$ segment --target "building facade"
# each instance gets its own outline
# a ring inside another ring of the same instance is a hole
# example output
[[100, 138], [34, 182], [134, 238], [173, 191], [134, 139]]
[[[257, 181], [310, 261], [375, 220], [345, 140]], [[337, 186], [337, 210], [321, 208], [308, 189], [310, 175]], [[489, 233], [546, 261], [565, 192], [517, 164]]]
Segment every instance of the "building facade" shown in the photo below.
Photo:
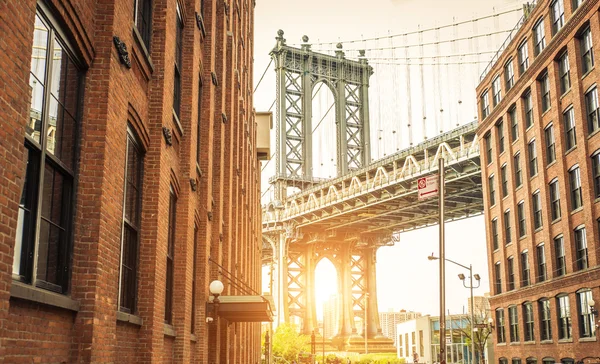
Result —
[[596, 65], [600, 46], [600, 3], [596, 0], [544, 0], [525, 7], [525, 15], [498, 56], [484, 74], [478, 88], [480, 125], [479, 130], [488, 251], [491, 297], [490, 302], [494, 320], [495, 357], [498, 363], [520, 363], [573, 362], [588, 356], [600, 356], [600, 348], [596, 333], [597, 317], [590, 302], [600, 302], [599, 236], [600, 199], [600, 114], [597, 85], [600, 75]]
[[337, 319], [339, 316], [339, 307], [340, 303], [339, 296], [336, 294], [330, 296], [328, 300], [323, 303], [323, 333], [325, 338], [329, 339], [333, 337], [338, 333], [339, 327], [339, 320]]
[[7, 363], [227, 363], [252, 363], [260, 361], [260, 324], [207, 320], [206, 308], [211, 280], [220, 279], [225, 285], [223, 295], [240, 295], [249, 290], [260, 291], [261, 237], [259, 193], [260, 177], [256, 152], [256, 128], [252, 103], [253, 1], [222, 2], [214, 0], [6, 0], [0, 13], [0, 156], [0, 362]]
[[392, 310], [388, 310], [388, 312], [379, 312], [379, 316], [382, 333], [385, 337], [389, 338], [394, 340], [394, 346], [397, 346], [397, 338], [396, 331], [399, 323], [415, 319], [421, 317], [421, 313], [411, 311], [401, 310], [399, 312], [395, 312]]

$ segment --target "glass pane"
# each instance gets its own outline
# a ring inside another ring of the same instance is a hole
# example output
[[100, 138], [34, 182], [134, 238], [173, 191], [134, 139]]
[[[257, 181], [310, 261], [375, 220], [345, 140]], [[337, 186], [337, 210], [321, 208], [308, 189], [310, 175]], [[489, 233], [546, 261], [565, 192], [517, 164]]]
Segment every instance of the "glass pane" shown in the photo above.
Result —
[[63, 207], [63, 196], [64, 180], [63, 176], [53, 169], [49, 162], [45, 165], [44, 184], [42, 194], [42, 217], [52, 223], [61, 226], [61, 218]]
[[47, 139], [47, 143], [46, 147], [47, 151], [53, 154], [58, 157], [57, 148], [57, 129], [60, 130], [62, 123], [63, 110], [61, 106], [56, 99], [52, 96], [50, 99], [50, 103], [48, 111], [49, 113], [48, 123], [46, 133]]
[[30, 78], [31, 98], [29, 124], [26, 127], [26, 134], [33, 138], [33, 139], [39, 143], [41, 143], [40, 139], [40, 135], [42, 128], [42, 120], [43, 104], [44, 92], [45, 88], [41, 82], [31, 73]]
[[46, 65], [48, 42], [48, 29], [37, 14], [36, 16], [35, 23], [35, 27], [33, 39], [33, 48], [31, 62], [31, 75], [36, 78], [38, 83], [44, 86], [46, 73]]
[[68, 113], [64, 109], [62, 104], [58, 102], [54, 96], [50, 96], [49, 117], [47, 128], [47, 151], [54, 155], [69, 168], [73, 168], [76, 130], [76, 120]]
[[61, 249], [63, 246], [62, 242], [64, 239], [64, 231], [60, 228], [44, 219], [41, 219], [40, 228], [40, 233], [37, 258], [37, 279], [44, 281], [51, 284], [48, 288], [60, 291]]
[[59, 41], [55, 39], [54, 46], [54, 56], [52, 66], [52, 77], [51, 92], [59, 101], [71, 116], [76, 116], [77, 111], [77, 107], [79, 87], [79, 72], [70, 58], [61, 45]]

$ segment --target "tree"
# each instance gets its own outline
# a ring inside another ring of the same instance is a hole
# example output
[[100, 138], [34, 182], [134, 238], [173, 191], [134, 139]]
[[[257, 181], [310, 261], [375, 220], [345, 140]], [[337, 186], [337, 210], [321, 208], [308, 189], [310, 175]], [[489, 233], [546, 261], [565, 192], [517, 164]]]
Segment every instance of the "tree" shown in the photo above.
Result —
[[[470, 347], [472, 339], [474, 343], [475, 350], [479, 355], [479, 363], [484, 364], [484, 355], [488, 340], [492, 333], [491, 327], [489, 324], [490, 317], [489, 310], [483, 310], [485, 311], [474, 312], [473, 317], [473, 322], [471, 322], [470, 314], [466, 319], [468, 324], [463, 328], [457, 329], [467, 338], [466, 342]], [[474, 341], [471, 336], [471, 327], [474, 323]]]
[[279, 325], [275, 331], [272, 338], [272, 354], [274, 363], [283, 363], [292, 362], [298, 360], [298, 355], [302, 352], [310, 352], [310, 336], [299, 334], [297, 328], [292, 324], [285, 323]]

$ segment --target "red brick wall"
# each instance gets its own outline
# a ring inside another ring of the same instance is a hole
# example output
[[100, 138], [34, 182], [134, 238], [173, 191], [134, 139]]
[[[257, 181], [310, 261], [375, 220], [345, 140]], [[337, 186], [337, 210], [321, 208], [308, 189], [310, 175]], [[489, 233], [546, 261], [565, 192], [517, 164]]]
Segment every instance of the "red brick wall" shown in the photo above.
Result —
[[[490, 108], [492, 108], [491, 90], [492, 78], [501, 75], [503, 99], [480, 124], [479, 132], [481, 155], [485, 154], [484, 134], [492, 134], [492, 160], [489, 164], [482, 156], [482, 172], [490, 280], [490, 291], [494, 293], [494, 264], [501, 261], [502, 271], [502, 293], [494, 295], [490, 301], [493, 311], [497, 308], [504, 308], [507, 344], [495, 344], [495, 357], [518, 358], [537, 357], [538, 361], [545, 357], [580, 359], [584, 356], [598, 356], [600, 352], [597, 341], [580, 340], [576, 291], [583, 288], [591, 288], [595, 301], [600, 297], [600, 255], [598, 223], [600, 204], [595, 200], [590, 157], [600, 146], [600, 134], [588, 134], [584, 93], [600, 79], [597, 67], [586, 75], [581, 72], [579, 41], [575, 35], [587, 21], [592, 33], [594, 56], [596, 61], [600, 47], [600, 23], [598, 1], [586, 1], [573, 13], [570, 1], [565, 1], [565, 26], [553, 38], [549, 11], [550, 1], [540, 1], [532, 13], [494, 66], [477, 88], [478, 95], [490, 89]], [[557, 305], [555, 297], [563, 292], [569, 294], [573, 339], [569, 342], [558, 342]], [[581, 224], [585, 225], [587, 238], [589, 269], [577, 271], [573, 230]], [[550, 298], [553, 344], [540, 343], [540, 320], [537, 302], [541, 298]], [[583, 209], [572, 212], [568, 170], [576, 163], [580, 168], [583, 199]], [[563, 112], [572, 104], [575, 116], [577, 148], [566, 151]], [[560, 91], [557, 58], [566, 48], [569, 54], [571, 89], [562, 96]], [[535, 342], [525, 344], [522, 304], [528, 300], [534, 304]], [[553, 238], [563, 233], [568, 273], [562, 277], [556, 277], [556, 257]], [[533, 53], [532, 26], [544, 15], [546, 47], [536, 58]], [[548, 182], [558, 178], [562, 218], [552, 221]], [[520, 343], [509, 343], [508, 305], [518, 305]], [[541, 90], [537, 78], [547, 70], [550, 80], [551, 108], [542, 114]], [[519, 75], [517, 59], [517, 47], [526, 36], [528, 40], [530, 67], [523, 75]], [[536, 274], [537, 262], [536, 247], [544, 242], [548, 280], [539, 283]], [[529, 88], [533, 97], [534, 125], [526, 129], [522, 94]], [[556, 161], [548, 164], [544, 130], [550, 123], [554, 126]], [[537, 176], [529, 177], [527, 144], [535, 137], [538, 168]], [[532, 194], [540, 190], [542, 213], [542, 228], [534, 230]], [[522, 287], [520, 253], [527, 248], [529, 262], [531, 283], [530, 287]], [[504, 84], [503, 66], [512, 56], [515, 75], [515, 86], [507, 91]], [[525, 201], [526, 236], [518, 238], [517, 203]], [[514, 104], [517, 108], [519, 138], [513, 141], [510, 135], [510, 120], [507, 113]], [[520, 151], [523, 185], [517, 189], [514, 176], [513, 156]], [[514, 257], [515, 290], [507, 292], [507, 258]], [[500, 121], [504, 121], [505, 151], [500, 153], [495, 125]], [[501, 167], [505, 163], [508, 171], [508, 196], [503, 199], [501, 188]], [[510, 208], [511, 243], [505, 245], [504, 212]], [[498, 217], [499, 249], [494, 250], [492, 242], [491, 221]], [[496, 204], [490, 206], [488, 177], [495, 174]]]
[[[260, 291], [260, 239], [259, 172], [254, 148], [256, 131], [252, 107], [252, 25], [254, 4], [250, 1], [231, 2], [226, 10], [222, 2], [205, 0], [204, 21], [206, 36], [197, 28], [195, 13], [200, 11], [200, 1], [180, 0], [184, 21], [181, 112], [179, 120], [181, 131], [174, 121], [172, 113], [175, 42], [176, 0], [153, 0], [152, 37], [148, 61], [132, 30], [133, 1], [100, 0], [96, 2], [52, 0], [49, 7], [72, 45], [85, 70], [73, 245], [73, 258], [70, 297], [80, 305], [77, 312], [16, 298], [9, 299], [17, 211], [24, 171], [23, 146], [24, 126], [28, 121], [30, 92], [28, 84], [35, 1], [8, 0], [0, 8], [0, 39], [11, 40], [0, 45], [4, 57], [0, 57], [0, 98], [2, 119], [0, 154], [3, 158], [0, 188], [0, 289], [0, 362], [139, 362], [208, 363], [211, 349], [214, 362], [256, 363], [260, 355], [259, 327], [255, 324], [220, 325], [218, 334], [205, 321], [205, 303], [208, 298], [208, 284], [214, 279], [224, 280], [226, 294], [241, 294], [218, 273], [217, 265], [208, 262], [209, 256], [255, 290]], [[145, 150], [139, 263], [137, 316], [143, 321], [141, 325], [117, 320], [126, 143], [128, 122], [137, 133]], [[177, 192], [177, 207], [174, 264], [173, 325], [174, 338], [165, 334], [164, 320], [169, 192], [170, 186]], [[126, 45], [132, 65], [130, 70], [120, 63], [112, 37], [117, 35]], [[197, 263], [195, 336], [191, 332], [193, 260]], [[170, 128], [173, 136], [173, 146], [166, 145], [162, 127]], [[198, 253], [193, 257], [194, 223], [198, 225]], [[196, 169], [196, 147], [199, 136], [202, 156]], [[202, 109], [198, 110], [199, 76], [202, 80]], [[197, 190], [193, 191], [189, 180], [197, 180]], [[200, 112], [201, 136], [196, 132]], [[213, 71], [219, 84], [211, 82]]]

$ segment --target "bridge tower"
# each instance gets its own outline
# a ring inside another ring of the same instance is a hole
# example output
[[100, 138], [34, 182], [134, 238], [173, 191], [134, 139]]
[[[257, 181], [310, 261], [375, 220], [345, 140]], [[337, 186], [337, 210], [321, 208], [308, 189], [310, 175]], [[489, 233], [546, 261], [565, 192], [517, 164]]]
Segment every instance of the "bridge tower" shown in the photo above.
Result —
[[[334, 96], [336, 133], [337, 177], [347, 175], [368, 165], [371, 159], [370, 150], [368, 95], [369, 79], [373, 72], [362, 50], [358, 61], [346, 59], [340, 43], [334, 56], [313, 52], [305, 35], [300, 49], [287, 45], [283, 31], [279, 30], [276, 38], [277, 44], [270, 54], [274, 60], [276, 75], [276, 173], [269, 181], [274, 186], [275, 200], [266, 208], [272, 212], [284, 210], [290, 187], [302, 192], [325, 180], [312, 177], [312, 96], [315, 85], [322, 82], [330, 88]], [[341, 236], [306, 230], [299, 231], [293, 223], [282, 223], [278, 228], [262, 236], [270, 245], [273, 252], [272, 290], [275, 298], [277, 319], [276, 324], [287, 322], [294, 317], [300, 320], [302, 333], [309, 334], [317, 327], [315, 292], [315, 268], [322, 258], [328, 258], [336, 268], [338, 276], [338, 292], [340, 299], [338, 323], [339, 330], [333, 342], [341, 349], [361, 349], [365, 334], [374, 343], [380, 340], [387, 348], [389, 340], [382, 340], [377, 303], [375, 264], [375, 254], [380, 242], [372, 244], [355, 231]], [[357, 317], [368, 324], [359, 333], [355, 322]], [[363, 317], [366, 310], [369, 317]], [[348, 238], [352, 233], [355, 238]]]

